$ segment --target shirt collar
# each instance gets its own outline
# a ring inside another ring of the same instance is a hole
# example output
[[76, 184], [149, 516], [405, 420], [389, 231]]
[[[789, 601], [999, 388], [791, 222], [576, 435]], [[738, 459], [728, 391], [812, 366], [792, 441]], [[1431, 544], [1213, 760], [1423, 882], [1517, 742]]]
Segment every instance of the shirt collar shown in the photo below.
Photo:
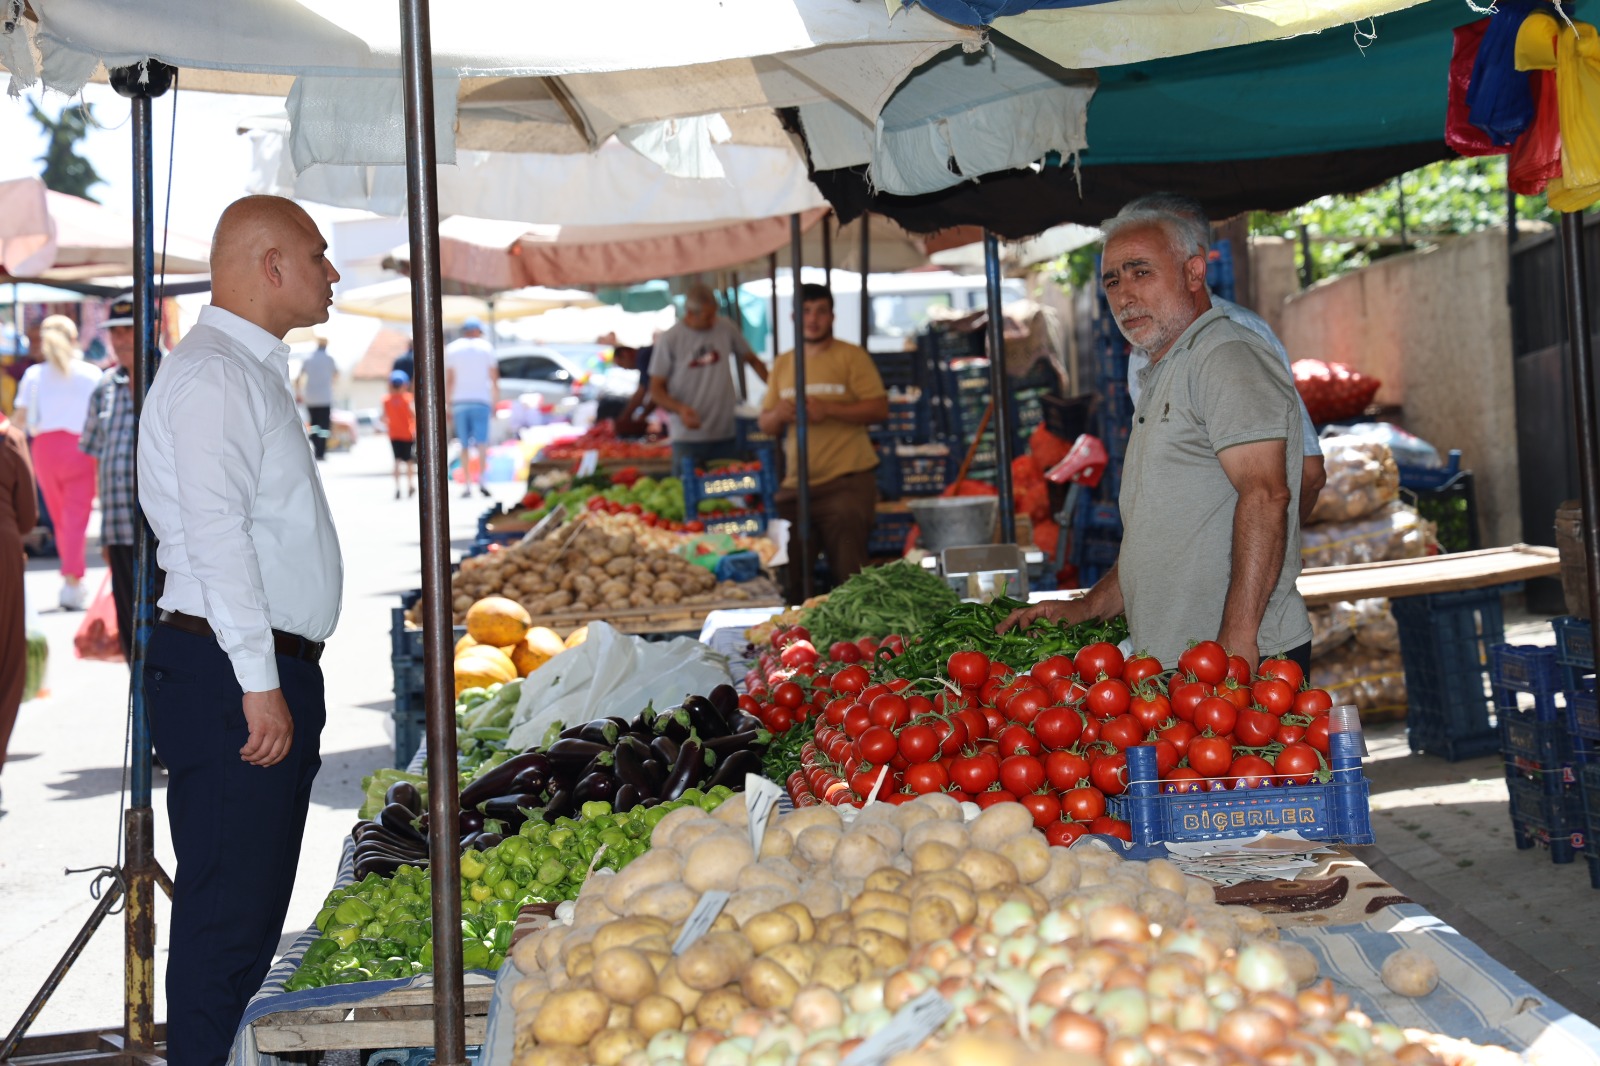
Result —
[[225, 309], [212, 305], [207, 305], [199, 311], [197, 324], [215, 328], [242, 344], [259, 360], [263, 362], [271, 355], [288, 356], [289, 347], [264, 329]]
[[1168, 357], [1182, 349], [1186, 350], [1191, 346], [1200, 331], [1213, 322], [1226, 317], [1222, 310], [1213, 305], [1190, 324], [1174, 343], [1167, 353]]

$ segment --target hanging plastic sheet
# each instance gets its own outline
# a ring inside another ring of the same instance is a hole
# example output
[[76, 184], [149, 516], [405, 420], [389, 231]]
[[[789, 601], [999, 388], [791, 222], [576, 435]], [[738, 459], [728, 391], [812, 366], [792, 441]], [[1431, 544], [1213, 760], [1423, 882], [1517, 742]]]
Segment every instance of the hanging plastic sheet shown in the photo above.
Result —
[[1529, 73], [1517, 69], [1514, 58], [1517, 35], [1524, 21], [1535, 9], [1531, 0], [1497, 0], [1480, 45], [1465, 97], [1471, 123], [1488, 135], [1492, 144], [1511, 145], [1534, 120], [1534, 103]]
[[1516, 40], [1516, 66], [1529, 70], [1554, 69], [1561, 138], [1561, 175], [1551, 180], [1547, 189], [1551, 207], [1568, 212], [1580, 210], [1600, 200], [1600, 38], [1594, 26], [1535, 12], [1525, 20]]
[[1462, 156], [1502, 155], [1508, 148], [1493, 143], [1487, 134], [1470, 121], [1467, 96], [1473, 73], [1490, 20], [1485, 18], [1455, 28], [1453, 50], [1449, 70], [1445, 140], [1452, 149]]

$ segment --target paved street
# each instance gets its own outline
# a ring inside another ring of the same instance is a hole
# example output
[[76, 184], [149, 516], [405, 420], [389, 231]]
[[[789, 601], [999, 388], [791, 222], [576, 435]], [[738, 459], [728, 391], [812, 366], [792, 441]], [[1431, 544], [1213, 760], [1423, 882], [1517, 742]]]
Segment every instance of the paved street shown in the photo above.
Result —
[[[0, 1033], [9, 1029], [93, 909], [92, 874], [64, 875], [62, 871], [115, 864], [118, 844], [126, 723], [127, 666], [75, 660], [71, 640], [83, 615], [56, 609], [59, 580], [52, 561], [35, 561], [27, 576], [28, 594], [52, 647], [47, 696], [23, 705], [0, 786], [0, 959]], [[392, 685], [388, 631], [398, 592], [420, 584], [418, 508], [415, 500], [394, 501], [387, 440], [366, 436], [351, 453], [329, 455], [323, 473], [343, 546], [346, 570], [343, 616], [324, 659], [329, 715], [322, 741], [323, 766], [315, 789], [288, 928], [308, 926], [332, 882], [343, 838], [353, 824], [363, 774], [392, 760]], [[30, 1031], [45, 1033], [116, 1025], [122, 1018], [122, 917], [116, 914], [102, 928]], [[452, 537], [464, 548], [487, 501], [452, 497]], [[164, 778], [158, 771], [154, 796], [157, 854], [169, 873], [174, 866], [166, 822]], [[158, 891], [161, 950], [157, 962], [158, 987], [165, 963], [166, 900]], [[249, 826], [239, 826], [239, 861], [251, 862]], [[91, 540], [90, 588], [97, 588], [104, 573]], [[508, 500], [515, 494], [509, 484], [499, 491]]]

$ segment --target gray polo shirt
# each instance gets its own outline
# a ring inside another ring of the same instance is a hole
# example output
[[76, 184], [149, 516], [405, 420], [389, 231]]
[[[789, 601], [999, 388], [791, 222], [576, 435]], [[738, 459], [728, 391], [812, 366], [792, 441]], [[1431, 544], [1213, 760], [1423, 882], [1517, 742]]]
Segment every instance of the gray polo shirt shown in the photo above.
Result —
[[680, 322], [661, 336], [656, 342], [649, 366], [650, 376], [666, 378], [669, 395], [696, 411], [701, 424], [698, 429], [687, 429], [677, 414], [669, 415], [670, 439], [674, 442], [718, 441], [734, 438], [735, 433], [735, 410], [738, 400], [735, 378], [739, 356], [749, 354], [750, 348], [735, 324], [719, 316], [708, 330], [695, 330]]
[[[1142, 396], [1133, 421], [1119, 501], [1125, 529], [1117, 571], [1135, 648], [1147, 650], [1170, 669], [1189, 642], [1218, 636], [1229, 583], [1236, 494], [1217, 456], [1229, 447], [1264, 440], [1295, 441], [1301, 436], [1298, 398], [1288, 372], [1261, 339], [1212, 308], [1190, 325], [1161, 360], [1141, 371]], [[1307, 611], [1294, 583], [1300, 571], [1298, 507], [1302, 458], [1298, 448], [1285, 447], [1285, 478], [1292, 494], [1282, 568], [1259, 629], [1258, 646], [1263, 656], [1294, 649], [1312, 639]]]

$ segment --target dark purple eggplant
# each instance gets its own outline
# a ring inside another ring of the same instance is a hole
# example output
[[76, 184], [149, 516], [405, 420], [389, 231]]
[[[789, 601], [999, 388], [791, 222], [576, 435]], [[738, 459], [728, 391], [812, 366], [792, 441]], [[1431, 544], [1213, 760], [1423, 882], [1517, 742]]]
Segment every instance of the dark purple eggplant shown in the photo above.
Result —
[[402, 865], [409, 865], [426, 868], [428, 864], [426, 860], [420, 861], [394, 856], [373, 856], [355, 863], [354, 872], [357, 879], [364, 879], [368, 874], [375, 873], [382, 877], [388, 877], [394, 875]]
[[614, 749], [626, 747], [633, 751], [640, 762], [651, 757], [651, 750], [649, 744], [646, 740], [632, 734], [620, 736]]
[[610, 752], [609, 746], [577, 738], [566, 738], [557, 741], [550, 746], [545, 753], [552, 767], [552, 777], [558, 778], [576, 771], [588, 763], [597, 755]]
[[368, 846], [353, 853], [353, 861], [358, 864], [376, 858], [394, 859], [399, 861], [418, 863], [427, 861], [429, 854], [425, 851], [412, 851], [388, 849], [373, 845]]
[[658, 795], [663, 802], [671, 801], [679, 798], [684, 791], [693, 786], [704, 769], [702, 747], [696, 740], [689, 739], [682, 744], [672, 770]]
[[483, 825], [484, 817], [481, 812], [474, 811], [461, 811], [458, 815], [458, 831], [463, 834], [481, 831]]
[[578, 735], [581, 739], [609, 747], [616, 742], [618, 731], [615, 723], [607, 719], [598, 719], [584, 724]]
[[670, 767], [675, 764], [678, 753], [678, 743], [671, 738], [664, 736], [658, 736], [651, 741], [650, 747], [656, 758], [660, 759], [665, 765]]
[[473, 781], [461, 794], [459, 799], [460, 809], [471, 810], [486, 800], [504, 794], [518, 774], [530, 766], [537, 766], [548, 760], [546, 755], [536, 751], [527, 751], [512, 757], [492, 770]]
[[481, 852], [497, 846], [502, 842], [504, 838], [502, 834], [489, 832], [479, 834], [475, 845]]
[[644, 762], [633, 747], [620, 741], [614, 750], [614, 766], [612, 771], [621, 785], [631, 785], [643, 792], [647, 786], [647, 779], [643, 769]]
[[623, 784], [618, 790], [612, 803], [614, 811], [618, 813], [626, 812], [637, 806], [640, 800], [640, 790], [631, 784]]
[[715, 687], [707, 694], [707, 698], [726, 721], [733, 722], [738, 712], [738, 693], [731, 685], [723, 683]]
[[428, 852], [428, 844], [426, 839], [419, 835], [404, 837], [391, 833], [377, 825], [374, 830], [366, 833], [356, 840], [356, 847], [369, 846], [378, 847], [399, 853], [408, 853], [414, 851]]
[[467, 850], [476, 848], [478, 839], [484, 834], [481, 831], [475, 830], [465, 834], [460, 838], [458, 846], [462, 852]]
[[653, 725], [658, 715], [653, 706], [647, 705], [633, 720], [630, 724], [630, 732], [647, 738], [654, 733]]
[[413, 816], [423, 814], [423, 805], [420, 793], [411, 782], [399, 781], [390, 786], [385, 795], [385, 804], [399, 804], [410, 810]]
[[754, 748], [759, 734], [754, 731], [749, 731], [706, 740], [704, 742], [704, 747], [715, 754], [719, 759], [739, 751]]
[[735, 715], [732, 723], [734, 732], [739, 733], [754, 731], [758, 731], [764, 728], [760, 720], [750, 715], [740, 712]]
[[680, 709], [671, 713], [661, 715], [657, 720], [655, 727], [658, 734], [670, 738], [675, 744], [681, 744], [690, 737], [688, 715]]
[[493, 797], [480, 805], [486, 820], [495, 819], [520, 826], [528, 818], [520, 809], [532, 810], [542, 805], [544, 798], [542, 793], [523, 793]]
[[736, 789], [742, 789], [746, 775], [750, 773], [760, 773], [762, 766], [762, 756], [754, 750], [746, 749], [734, 753], [720, 760], [712, 776], [705, 786], [707, 790], [723, 785]]
[[683, 709], [688, 713], [691, 726], [702, 740], [725, 736], [730, 732], [728, 722], [708, 699], [702, 696], [690, 695], [683, 702]]
[[558, 735], [558, 739], [578, 739], [583, 729], [583, 723], [565, 728]]
[[618, 738], [628, 735], [632, 732], [632, 725], [626, 720], [617, 716], [610, 716], [603, 720], [611, 723], [616, 727]]
[[387, 831], [403, 839], [413, 838], [421, 843], [426, 839], [412, 824], [416, 814], [397, 802], [384, 806], [376, 820]]
[[639, 802], [638, 806], [643, 809], [649, 809], [657, 806], [662, 802], [657, 796], [647, 796]]
[[543, 816], [546, 822], [554, 822], [558, 817], [569, 816], [577, 810], [571, 789], [562, 788], [553, 793], [550, 799], [543, 808]]
[[646, 784], [645, 788], [641, 790], [644, 795], [657, 795], [665, 781], [671, 764], [653, 756], [643, 762], [641, 767]]
[[549, 781], [549, 770], [542, 767], [529, 767], [518, 774], [512, 781], [508, 787], [508, 793], [543, 793]]
[[608, 770], [590, 773], [579, 781], [573, 793], [574, 802], [579, 805], [592, 801], [609, 801], [614, 798], [620, 786], [616, 775]]

